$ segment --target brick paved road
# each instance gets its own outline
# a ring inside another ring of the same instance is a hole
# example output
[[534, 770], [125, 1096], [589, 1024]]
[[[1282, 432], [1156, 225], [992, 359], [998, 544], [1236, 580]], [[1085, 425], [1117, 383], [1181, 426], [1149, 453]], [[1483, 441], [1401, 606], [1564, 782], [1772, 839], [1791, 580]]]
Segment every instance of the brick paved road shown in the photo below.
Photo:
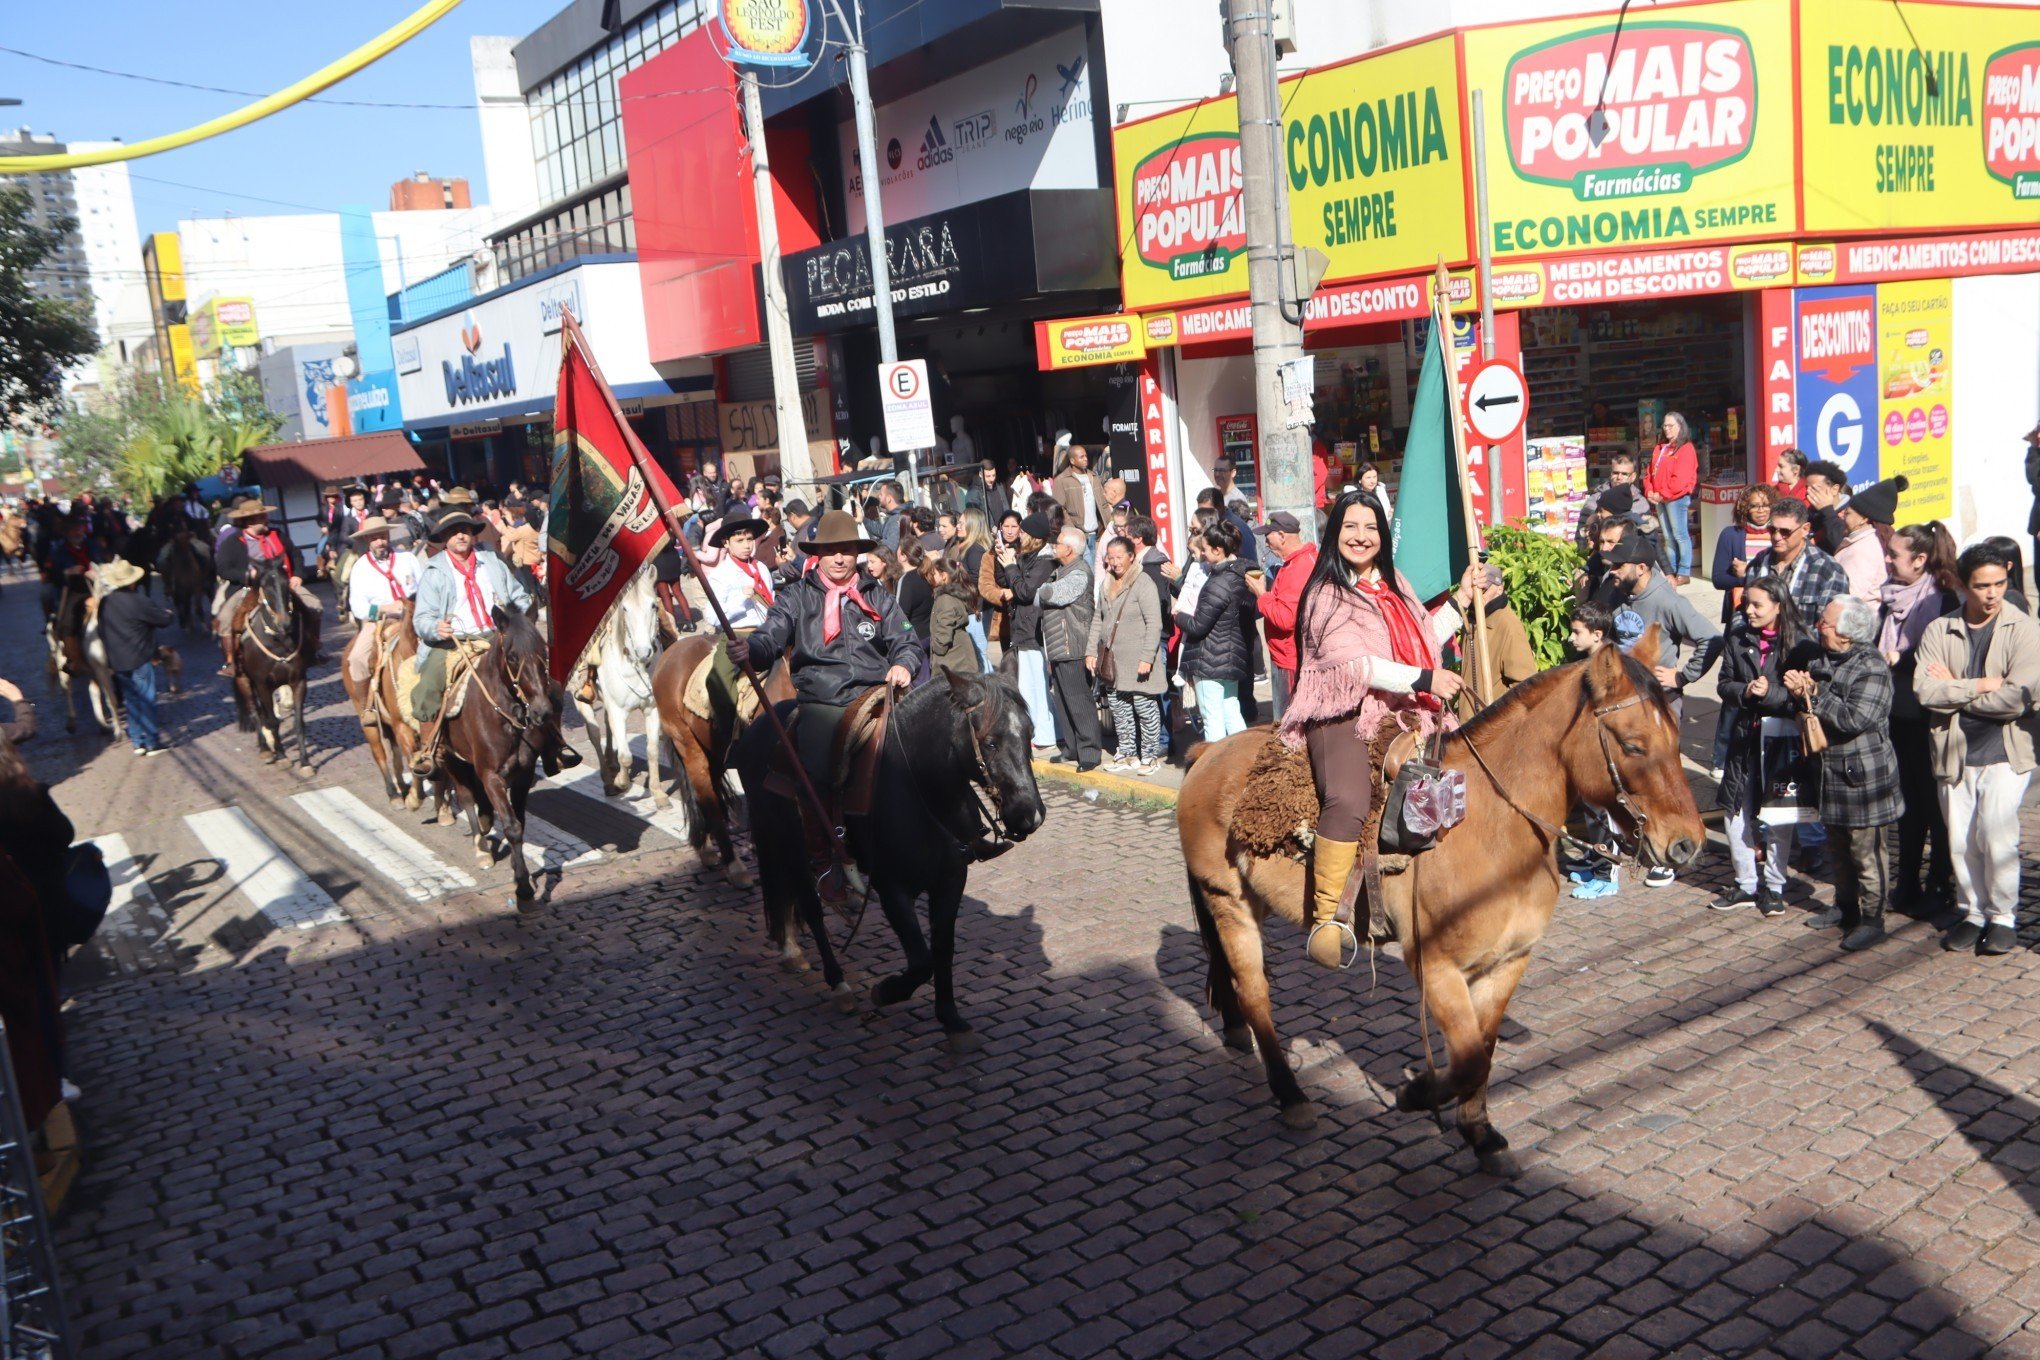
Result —
[[[187, 949], [158, 971], [125, 970], [83, 989], [69, 1012], [89, 1163], [59, 1233], [87, 1357], [861, 1355], [1910, 1356], [2040, 1354], [2040, 1148], [2032, 1139], [2040, 996], [2034, 956], [1949, 958], [1915, 925], [1882, 950], [1845, 958], [1798, 923], [1700, 911], [1720, 868], [1670, 890], [1565, 905], [1518, 998], [1499, 1058], [1495, 1113], [1526, 1157], [1521, 1181], [1495, 1183], [1428, 1120], [1386, 1111], [1379, 1093], [1417, 1053], [1412, 993], [1392, 961], [1377, 988], [1309, 968], [1293, 936], [1274, 946], [1279, 1015], [1324, 1115], [1310, 1135], [1280, 1129], [1256, 1064], [1221, 1049], [1201, 1005], [1202, 964], [1166, 819], [1056, 795], [1044, 833], [975, 875], [961, 928], [960, 998], [989, 1042], [967, 1058], [944, 1052], [924, 1001], [886, 1016], [835, 1014], [814, 976], [790, 976], [765, 958], [754, 906], [679, 851], [619, 854], [567, 876], [546, 909], [520, 919], [489, 889], [388, 909], [337, 880], [345, 923]], [[128, 802], [134, 764], [98, 759], [58, 787], [95, 831]], [[889, 935], [874, 919], [851, 953], [860, 983], [896, 964]], [[174, 939], [200, 899], [166, 904]], [[38, 757], [65, 765], [61, 734]]]

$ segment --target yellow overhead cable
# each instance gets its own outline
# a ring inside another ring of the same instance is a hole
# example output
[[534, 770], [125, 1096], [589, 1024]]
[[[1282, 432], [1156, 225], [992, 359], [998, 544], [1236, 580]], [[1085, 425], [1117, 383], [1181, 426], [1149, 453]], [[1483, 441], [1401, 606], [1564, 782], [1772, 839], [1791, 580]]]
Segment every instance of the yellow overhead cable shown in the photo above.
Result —
[[0, 156], [0, 175], [22, 175], [130, 160], [184, 147], [245, 126], [309, 98], [352, 75], [396, 49], [452, 10], [461, 0], [429, 0], [410, 16], [350, 53], [288, 87], [237, 110], [177, 133], [98, 151], [38, 156]]

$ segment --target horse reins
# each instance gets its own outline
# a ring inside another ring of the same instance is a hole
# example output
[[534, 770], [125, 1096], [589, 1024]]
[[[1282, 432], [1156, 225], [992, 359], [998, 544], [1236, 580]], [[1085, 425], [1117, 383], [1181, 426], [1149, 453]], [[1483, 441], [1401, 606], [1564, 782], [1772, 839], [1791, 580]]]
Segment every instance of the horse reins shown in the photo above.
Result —
[[[987, 733], [981, 732], [973, 717], [989, 707], [989, 700], [982, 700], [964, 711], [967, 729], [971, 737], [974, 765], [966, 780], [979, 814], [985, 818], [993, 835], [1001, 840], [1008, 839], [1002, 819], [1002, 800], [990, 776], [989, 765], [984, 756], [983, 743]], [[887, 729], [908, 774], [908, 781], [923, 809], [961, 848], [969, 843], [957, 834], [938, 811], [928, 802], [910, 758], [892, 723], [888, 720]]]
[[[1521, 806], [1492, 769], [1470, 735], [1462, 731], [1459, 736], [1498, 795], [1508, 807], [1533, 825], [1552, 843], [1561, 842], [1602, 859], [1612, 858], [1601, 848], [1578, 841], [1559, 827]], [[1642, 702], [1642, 696], [1633, 694], [1624, 700], [1592, 710], [1597, 736], [1607, 773], [1615, 790], [1615, 803], [1633, 822], [1639, 834], [1649, 820], [1648, 814], [1639, 807], [1628, 789], [1610, 750], [1604, 719], [1606, 715]]]
[[[292, 628], [289, 634], [293, 640], [289, 652], [279, 655], [263, 643], [255, 618], [266, 614], [272, 621], [279, 617], [258, 585], [257, 605], [248, 624], [243, 629], [243, 635], [275, 663], [287, 665], [296, 659], [302, 649], [302, 636], [298, 629]], [[286, 621], [296, 620], [295, 614], [288, 612], [283, 616]], [[279, 636], [284, 631], [273, 624], [269, 625]]]

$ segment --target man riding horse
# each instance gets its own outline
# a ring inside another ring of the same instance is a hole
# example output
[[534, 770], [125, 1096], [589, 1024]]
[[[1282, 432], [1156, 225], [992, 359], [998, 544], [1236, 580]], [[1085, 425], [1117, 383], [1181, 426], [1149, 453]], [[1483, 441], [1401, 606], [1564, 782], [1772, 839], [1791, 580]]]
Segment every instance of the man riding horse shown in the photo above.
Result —
[[782, 655], [787, 656], [800, 709], [794, 736], [800, 760], [824, 806], [826, 825], [816, 825], [815, 809], [799, 799], [809, 858], [823, 903], [837, 910], [847, 905], [848, 893], [833, 852], [833, 830], [841, 821], [833, 769], [837, 727], [855, 700], [880, 683], [899, 690], [908, 687], [923, 658], [922, 645], [910, 629], [894, 595], [883, 585], [859, 569], [860, 555], [877, 549], [846, 512], [834, 509], [823, 516], [814, 540], [801, 545], [816, 567], [778, 592], [757, 630], [738, 643], [752, 668], [765, 671]]
[[[426, 778], [438, 774], [438, 752], [444, 718], [441, 711], [448, 684], [450, 661], [461, 643], [491, 640], [496, 630], [492, 612], [497, 606], [527, 612], [533, 599], [498, 555], [475, 546], [485, 523], [457, 505], [443, 512], [431, 530], [430, 539], [442, 549], [419, 570], [411, 622], [418, 642], [416, 683], [409, 702], [422, 734], [409, 764], [413, 773]], [[553, 715], [542, 757], [547, 773], [580, 765], [582, 757], [565, 741], [558, 728], [560, 696], [553, 694]]]
[[355, 555], [355, 567], [346, 580], [348, 611], [357, 624], [357, 633], [346, 652], [343, 663], [357, 682], [370, 680], [378, 660], [381, 621], [401, 616], [416, 592], [418, 567], [413, 554], [392, 550], [389, 523], [379, 515], [366, 516], [347, 536], [350, 553]]
[[239, 677], [238, 640], [255, 605], [257, 596], [249, 590], [269, 563], [279, 563], [288, 574], [291, 591], [306, 616], [308, 659], [317, 659], [323, 605], [302, 582], [295, 552], [268, 521], [269, 507], [253, 497], [236, 506], [228, 515], [236, 530], [219, 545], [216, 559], [221, 595], [215, 615], [225, 661], [220, 674], [231, 680]]
[[88, 537], [90, 525], [89, 516], [81, 512], [75, 512], [63, 522], [63, 537], [50, 546], [43, 564], [42, 604], [45, 616], [56, 616], [66, 611], [72, 596], [81, 601], [91, 593], [89, 574], [94, 566], [104, 560], [104, 555], [96, 552]]

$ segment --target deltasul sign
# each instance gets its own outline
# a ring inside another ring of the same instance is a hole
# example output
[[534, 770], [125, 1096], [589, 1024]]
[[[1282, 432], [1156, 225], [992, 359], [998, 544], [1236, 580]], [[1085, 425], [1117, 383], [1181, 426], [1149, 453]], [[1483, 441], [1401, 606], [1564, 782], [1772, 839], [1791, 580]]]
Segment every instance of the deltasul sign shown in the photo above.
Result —
[[1226, 273], [1233, 258], [1246, 250], [1241, 150], [1236, 134], [1216, 133], [1188, 137], [1159, 150], [1137, 163], [1133, 177], [1135, 243], [1139, 260], [1178, 281]]
[[1613, 26], [1573, 33], [1521, 51], [1508, 65], [1505, 80], [1505, 128], [1511, 162], [1521, 179], [1567, 189], [1582, 203], [1691, 191], [1695, 177], [1741, 160], [1751, 149], [1758, 113], [1756, 67], [1748, 37], [1736, 28], [1697, 24], [1629, 24], [1615, 44]]

